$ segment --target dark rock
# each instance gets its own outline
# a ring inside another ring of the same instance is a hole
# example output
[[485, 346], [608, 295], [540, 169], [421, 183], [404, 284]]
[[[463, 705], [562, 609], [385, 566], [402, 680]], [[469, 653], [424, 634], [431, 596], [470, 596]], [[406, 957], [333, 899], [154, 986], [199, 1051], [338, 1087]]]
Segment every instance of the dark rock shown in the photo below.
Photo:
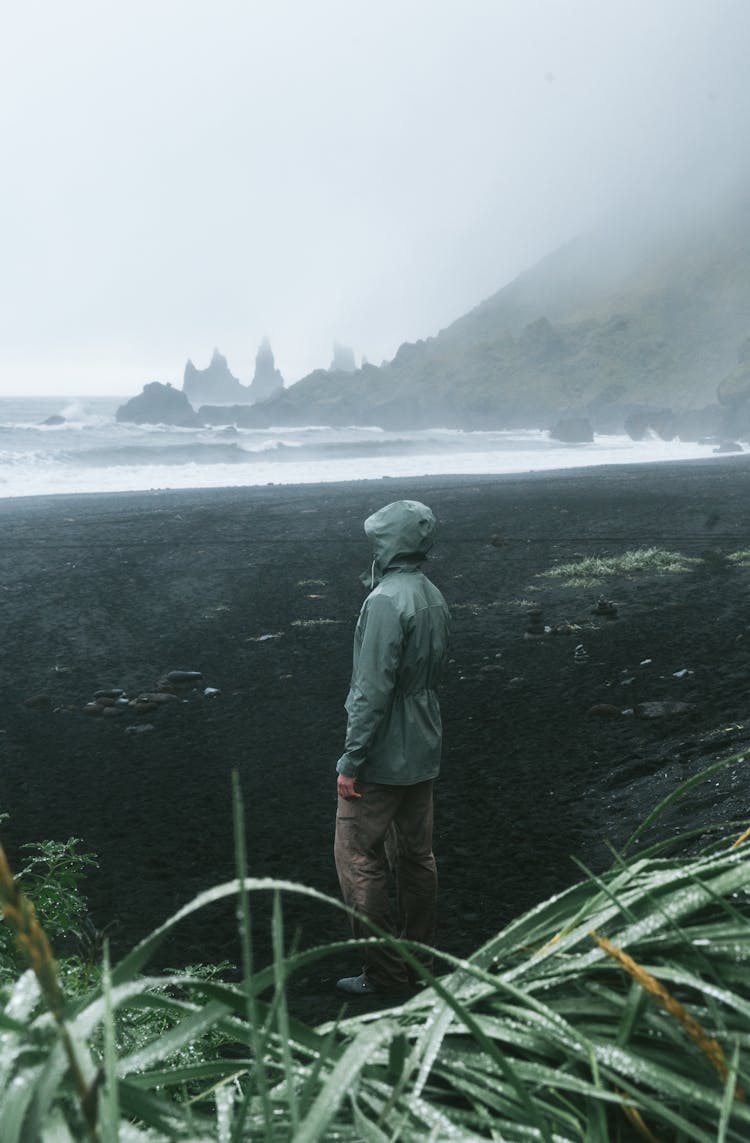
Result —
[[105, 689], [100, 689], [94, 692], [94, 699], [105, 698], [117, 699], [123, 696], [125, 692], [120, 688], [103, 688]]
[[620, 717], [622, 714], [622, 709], [614, 704], [599, 703], [592, 706], [586, 713], [590, 716], [594, 716], [598, 717], [611, 718]]
[[154, 724], [148, 723], [144, 723], [142, 724], [138, 724], [130, 725], [125, 728], [125, 732], [128, 734], [138, 734], [150, 732], [155, 730]]
[[208, 367], [202, 370], [195, 367], [190, 358], [186, 363], [183, 380], [183, 393], [193, 404], [212, 403], [252, 403], [253, 397], [249, 388], [241, 383], [229, 370], [227, 359], [215, 348]]
[[731, 441], [722, 441], [718, 446], [713, 449], [714, 454], [728, 454], [742, 452], [744, 451], [741, 444]]
[[165, 676], [168, 683], [182, 685], [189, 683], [194, 685], [203, 679], [202, 673], [198, 671], [181, 671], [175, 670], [170, 672]]
[[594, 433], [590, 420], [586, 417], [569, 417], [560, 419], [548, 430], [551, 438], [566, 443], [591, 443], [594, 439]]
[[578, 625], [562, 622], [552, 627], [552, 634], [556, 636], [567, 636], [579, 633], [580, 629]]
[[617, 618], [617, 608], [613, 601], [600, 597], [597, 602], [594, 608], [592, 608], [592, 613], [607, 618]]
[[40, 423], [43, 425], [50, 426], [57, 426], [66, 423], [66, 418], [59, 414], [55, 414], [48, 417]]
[[118, 422], [145, 424], [168, 424], [185, 427], [200, 427], [202, 422], [191, 406], [185, 393], [173, 388], [169, 383], [165, 385], [158, 382], [152, 382], [145, 385], [141, 394], [133, 398], [117, 409], [115, 416]]
[[538, 607], [530, 608], [527, 614], [528, 622], [525, 633], [525, 637], [532, 638], [543, 637], [546, 633], [542, 609]]
[[148, 703], [156, 705], [161, 705], [171, 703], [179, 700], [177, 695], [170, 691], [159, 691], [155, 692], [149, 692], [138, 695], [135, 702], [141, 704]]
[[131, 701], [129, 705], [132, 710], [137, 714], [149, 713], [158, 709], [158, 704], [152, 701], [136, 699]]
[[275, 396], [283, 389], [284, 385], [282, 374], [275, 366], [274, 356], [268, 338], [264, 338], [256, 354], [254, 378], [249, 388], [249, 395], [254, 402], [261, 402]]
[[24, 700], [24, 706], [35, 709], [45, 709], [51, 707], [51, 701], [50, 696], [44, 693], [40, 693], [29, 697]]

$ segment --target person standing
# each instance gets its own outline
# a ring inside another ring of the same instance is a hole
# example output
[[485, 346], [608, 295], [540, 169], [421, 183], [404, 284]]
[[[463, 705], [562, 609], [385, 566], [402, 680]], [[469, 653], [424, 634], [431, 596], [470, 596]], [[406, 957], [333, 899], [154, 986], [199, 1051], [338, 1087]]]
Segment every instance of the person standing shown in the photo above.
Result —
[[[345, 705], [348, 717], [344, 752], [336, 764], [338, 797], [334, 854], [344, 904], [393, 935], [430, 944], [434, 938], [438, 875], [432, 847], [433, 817], [433, 784], [441, 765], [442, 727], [437, 690], [447, 651], [450, 617], [444, 597], [421, 570], [434, 541], [436, 522], [432, 511], [419, 501], [403, 500], [388, 504], [366, 519], [363, 530], [373, 543], [374, 556], [371, 571], [362, 577], [371, 589], [361, 609], [354, 636], [352, 677]], [[388, 946], [366, 947], [361, 974], [340, 979], [336, 988], [349, 995], [393, 992], [409, 986], [406, 963]], [[388, 865], [395, 872], [398, 919], [393, 918], [388, 893]], [[373, 932], [355, 915], [351, 920], [354, 937], [370, 936]]]

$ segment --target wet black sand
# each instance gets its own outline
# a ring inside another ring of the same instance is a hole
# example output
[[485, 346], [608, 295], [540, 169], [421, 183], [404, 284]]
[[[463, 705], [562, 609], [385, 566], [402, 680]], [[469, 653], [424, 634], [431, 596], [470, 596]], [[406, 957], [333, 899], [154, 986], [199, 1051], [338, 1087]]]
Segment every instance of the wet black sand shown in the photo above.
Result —
[[[572, 855], [599, 869], [659, 799], [692, 774], [749, 742], [750, 571], [727, 558], [750, 545], [750, 465], [745, 457], [519, 476], [375, 481], [332, 485], [0, 500], [0, 763], [3, 842], [14, 862], [27, 839], [80, 837], [101, 863], [86, 883], [93, 916], [100, 928], [115, 920], [114, 951], [123, 951], [199, 891], [234, 876], [230, 772], [238, 770], [245, 803], [250, 874], [298, 880], [336, 896], [331, 848], [335, 800], [334, 763], [341, 750], [353, 628], [363, 595], [357, 576], [369, 563], [361, 520], [390, 499], [419, 498], [433, 506], [442, 530], [428, 570], [453, 609], [452, 656], [443, 689], [445, 763], [438, 789], [436, 850], [441, 880], [439, 947], [468, 955], [516, 914], [580, 876]], [[590, 555], [613, 555], [644, 546], [662, 546], [700, 559], [691, 572], [616, 578], [598, 586], [573, 588], [538, 575], [555, 564]], [[733, 766], [678, 804], [657, 828], [659, 837], [749, 815], [747, 763]], [[174, 669], [200, 671], [213, 696], [197, 691], [152, 713], [103, 718], [80, 712], [98, 688], [121, 687], [134, 697]], [[183, 925], [158, 954], [161, 965], [239, 958], [232, 907], [213, 907]], [[291, 990], [298, 1014], [324, 1020], [340, 1008], [331, 981], [357, 964], [339, 959], [298, 979]], [[305, 945], [347, 935], [339, 912], [298, 900], [287, 907], [287, 923]], [[541, 605], [547, 625], [576, 624], [573, 634], [525, 639], [529, 601]], [[615, 712], [658, 700], [691, 704], [683, 714], [652, 720]], [[258, 958], [268, 955], [266, 898], [256, 908]], [[617, 620], [592, 614], [600, 593], [617, 603]], [[609, 716], [589, 712], [602, 703], [614, 709]]]

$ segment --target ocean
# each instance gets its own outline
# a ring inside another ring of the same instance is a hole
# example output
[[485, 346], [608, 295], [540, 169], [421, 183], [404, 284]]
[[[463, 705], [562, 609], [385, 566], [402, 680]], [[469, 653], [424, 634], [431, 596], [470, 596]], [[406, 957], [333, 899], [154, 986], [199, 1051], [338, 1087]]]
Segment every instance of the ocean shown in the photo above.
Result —
[[0, 498], [64, 494], [326, 482], [423, 476], [518, 473], [600, 465], [700, 458], [713, 456], [713, 445], [651, 439], [635, 443], [626, 436], [597, 436], [592, 444], [571, 446], [554, 441], [542, 430], [465, 432], [443, 429], [386, 432], [375, 426], [340, 428], [317, 426], [249, 431], [228, 426], [198, 429], [117, 423], [114, 411], [126, 398], [0, 397]]

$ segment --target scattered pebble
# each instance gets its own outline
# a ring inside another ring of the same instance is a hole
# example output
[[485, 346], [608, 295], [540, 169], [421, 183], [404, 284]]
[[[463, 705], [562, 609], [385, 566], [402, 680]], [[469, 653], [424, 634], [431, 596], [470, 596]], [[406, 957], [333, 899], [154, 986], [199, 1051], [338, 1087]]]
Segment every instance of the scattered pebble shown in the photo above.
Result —
[[[95, 691], [92, 699], [81, 706], [77, 704], [61, 705], [54, 708], [56, 713], [83, 713], [91, 717], [100, 717], [112, 720], [126, 714], [141, 715], [152, 713], [169, 704], [182, 701], [187, 702], [190, 697], [215, 697], [221, 693], [218, 687], [203, 686], [203, 676], [201, 671], [174, 670], [168, 672], [166, 676], [157, 683], [155, 689], [142, 692], [130, 699], [123, 688], [113, 686], [100, 688]], [[45, 693], [31, 696], [24, 700], [24, 706], [41, 710], [51, 708], [52, 702], [49, 696]], [[131, 732], [155, 729], [151, 723], [127, 725], [126, 731]]]

